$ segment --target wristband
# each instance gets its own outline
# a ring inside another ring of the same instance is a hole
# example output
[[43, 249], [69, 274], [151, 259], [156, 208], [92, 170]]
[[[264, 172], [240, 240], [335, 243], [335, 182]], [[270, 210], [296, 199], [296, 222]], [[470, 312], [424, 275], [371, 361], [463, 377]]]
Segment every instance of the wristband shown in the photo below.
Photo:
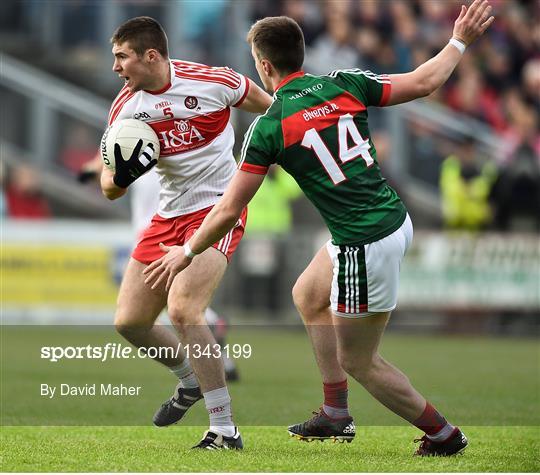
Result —
[[185, 256], [191, 259], [193, 259], [197, 254], [192, 251], [191, 248], [187, 242], [183, 245]]
[[461, 41], [457, 39], [453, 38], [452, 37], [449, 41], [449, 45], [450, 44], [457, 48], [461, 54], [464, 54], [465, 51], [467, 46]]

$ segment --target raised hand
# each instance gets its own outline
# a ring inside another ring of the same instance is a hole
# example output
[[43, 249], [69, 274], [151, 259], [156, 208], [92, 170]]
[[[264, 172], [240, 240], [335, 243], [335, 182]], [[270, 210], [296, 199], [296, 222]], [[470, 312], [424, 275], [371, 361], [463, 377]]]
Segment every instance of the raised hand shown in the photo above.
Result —
[[490, 15], [492, 7], [487, 0], [475, 0], [468, 8], [464, 5], [462, 5], [459, 17], [456, 19], [453, 31], [453, 37], [468, 46], [484, 33], [493, 22], [495, 18]]

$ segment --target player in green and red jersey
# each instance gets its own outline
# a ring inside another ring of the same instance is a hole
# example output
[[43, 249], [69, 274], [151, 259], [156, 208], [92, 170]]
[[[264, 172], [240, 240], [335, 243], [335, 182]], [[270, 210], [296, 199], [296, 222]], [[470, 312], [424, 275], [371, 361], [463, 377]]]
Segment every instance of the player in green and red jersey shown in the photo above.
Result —
[[202, 252], [227, 233], [236, 222], [241, 211], [257, 191], [270, 165], [278, 164], [291, 174], [322, 215], [333, 237], [317, 254], [295, 284], [293, 298], [308, 330], [322, 377], [325, 400], [321, 409], [311, 420], [288, 427], [290, 434], [304, 440], [327, 439], [352, 441], [356, 430], [347, 408], [347, 373], [352, 376], [385, 406], [425, 432], [417, 455], [450, 455], [463, 451], [468, 441], [459, 429], [451, 424], [413, 388], [406, 376], [379, 355], [378, 347], [391, 312], [396, 307], [399, 265], [412, 239], [412, 225], [404, 206], [395, 192], [381, 176], [367, 122], [367, 107], [393, 105], [429, 95], [447, 81], [468, 45], [483, 33], [493, 21], [487, 0], [475, 0], [468, 8], [462, 7], [449, 43], [440, 53], [410, 73], [385, 76], [358, 70], [335, 71], [326, 76], [312, 76], [301, 71], [304, 55], [304, 42], [301, 30], [294, 20], [286, 17], [265, 18], [254, 24], [248, 35], [257, 70], [266, 88], [274, 92], [274, 101], [266, 113], [255, 120], [246, 133], [239, 168], [221, 200], [209, 214], [199, 229], [184, 246], [161, 247], [167, 254], [146, 268], [147, 282], [155, 287], [165, 282], [168, 289], [177, 274]]

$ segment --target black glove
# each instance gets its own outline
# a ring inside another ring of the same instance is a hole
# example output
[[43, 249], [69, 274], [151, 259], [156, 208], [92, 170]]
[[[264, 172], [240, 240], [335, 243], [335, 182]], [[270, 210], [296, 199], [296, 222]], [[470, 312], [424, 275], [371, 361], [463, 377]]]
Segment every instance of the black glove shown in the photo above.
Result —
[[157, 164], [157, 159], [153, 158], [155, 152], [153, 143], [149, 143], [141, 154], [140, 151], [144, 141], [140, 138], [130, 157], [127, 161], [123, 159], [120, 146], [116, 143], [114, 147], [115, 165], [115, 173], [113, 180], [116, 185], [121, 188], [126, 188], [137, 179]]

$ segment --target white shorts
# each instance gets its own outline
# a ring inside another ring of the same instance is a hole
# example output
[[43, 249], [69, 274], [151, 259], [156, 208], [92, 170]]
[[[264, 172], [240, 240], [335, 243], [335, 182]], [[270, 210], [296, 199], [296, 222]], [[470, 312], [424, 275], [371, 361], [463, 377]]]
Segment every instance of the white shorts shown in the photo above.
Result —
[[335, 315], [345, 317], [363, 317], [378, 313], [392, 311], [396, 306], [397, 300], [400, 264], [412, 241], [413, 235], [413, 227], [408, 213], [406, 219], [399, 229], [382, 239], [369, 244], [358, 246], [335, 245], [328, 241], [327, 249], [333, 264], [333, 275], [331, 293], [331, 309]]

